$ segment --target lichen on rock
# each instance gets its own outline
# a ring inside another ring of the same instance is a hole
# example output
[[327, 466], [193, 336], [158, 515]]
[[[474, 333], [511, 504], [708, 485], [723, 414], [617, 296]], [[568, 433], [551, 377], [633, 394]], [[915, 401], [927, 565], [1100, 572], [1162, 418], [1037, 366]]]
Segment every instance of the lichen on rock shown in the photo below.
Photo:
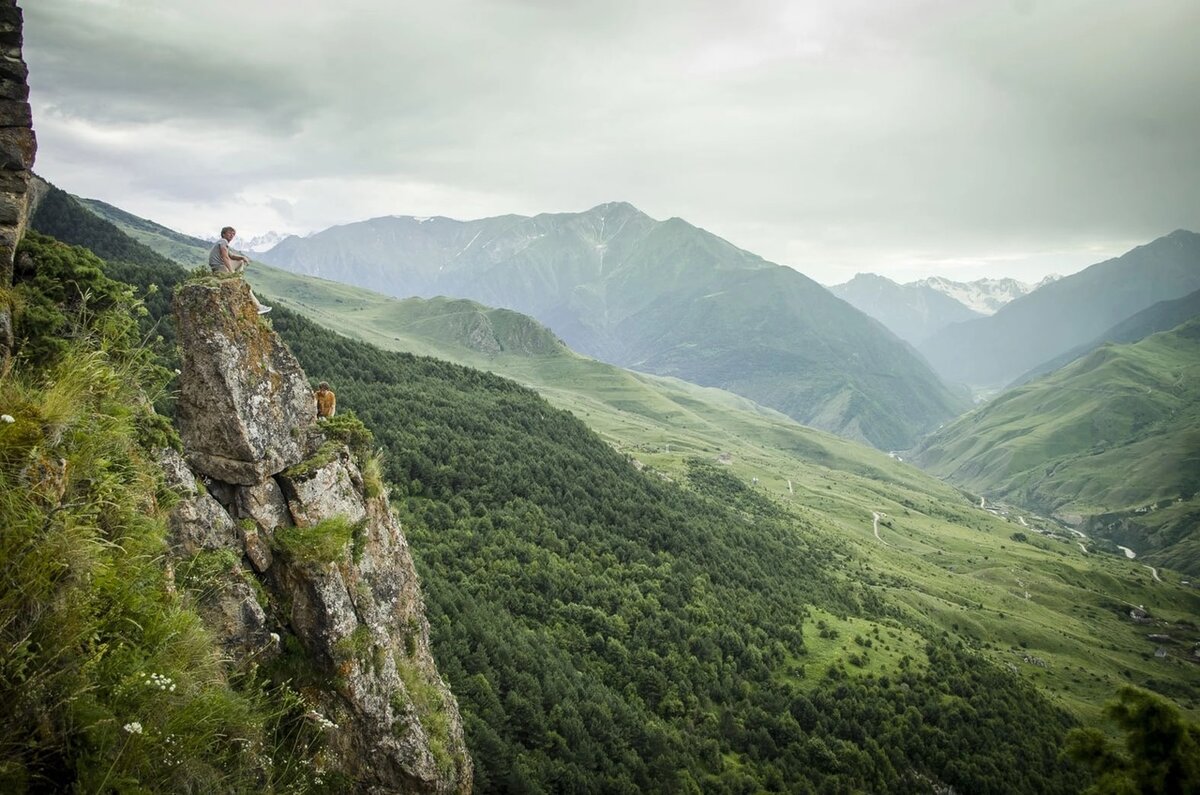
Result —
[[304, 429], [315, 421], [315, 406], [307, 379], [292, 354], [256, 312], [249, 290], [243, 279], [212, 279], [184, 284], [175, 295], [174, 310], [182, 356], [178, 417], [187, 460], [196, 470], [226, 483], [255, 485], [306, 457]]

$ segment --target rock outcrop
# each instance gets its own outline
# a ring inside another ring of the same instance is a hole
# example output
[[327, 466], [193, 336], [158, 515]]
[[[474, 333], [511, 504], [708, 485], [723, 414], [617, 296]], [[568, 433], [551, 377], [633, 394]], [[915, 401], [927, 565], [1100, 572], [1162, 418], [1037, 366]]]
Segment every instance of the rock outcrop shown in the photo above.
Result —
[[315, 712], [328, 722], [326, 737], [335, 767], [363, 793], [468, 793], [473, 775], [455, 699], [439, 675], [431, 651], [419, 582], [402, 530], [392, 515], [384, 488], [363, 472], [363, 461], [338, 436], [336, 423], [317, 422], [308, 379], [273, 331], [258, 317], [242, 280], [212, 278], [184, 285], [174, 298], [183, 358], [179, 412], [184, 432], [184, 458], [166, 453], [162, 464], [169, 484], [181, 497], [170, 518], [171, 542], [177, 579], [185, 583], [191, 571], [215, 573], [217, 582], [198, 598], [200, 611], [236, 664], [287, 662], [286, 669], [304, 672], [296, 684]]
[[36, 141], [32, 125], [32, 115], [29, 103], [28, 70], [22, 55], [22, 13], [15, 0], [0, 0], [0, 364], [7, 358], [13, 345], [11, 312], [5, 292], [12, 284], [13, 264], [16, 248], [26, 228], [29, 210], [28, 191], [36, 150]]
[[245, 282], [239, 278], [213, 279], [191, 285], [177, 295], [174, 309], [182, 353], [178, 418], [188, 461], [198, 472], [232, 484], [255, 485], [304, 458], [304, 431], [316, 420], [313, 393], [298, 363], [276, 334], [259, 322]]

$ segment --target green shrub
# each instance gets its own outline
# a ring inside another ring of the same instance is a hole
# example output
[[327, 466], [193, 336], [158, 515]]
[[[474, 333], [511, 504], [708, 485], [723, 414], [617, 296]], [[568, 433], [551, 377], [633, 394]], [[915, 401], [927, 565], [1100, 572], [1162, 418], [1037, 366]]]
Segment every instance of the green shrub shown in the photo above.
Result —
[[275, 545], [289, 560], [301, 563], [327, 564], [339, 560], [355, 535], [356, 524], [350, 522], [345, 516], [335, 516], [320, 522], [310, 527], [281, 527], [276, 530], [274, 536]]
[[344, 443], [359, 460], [365, 460], [370, 456], [375, 437], [372, 433], [355, 414], [352, 410], [347, 410], [342, 413], [336, 415], [321, 422], [321, 427], [328, 438]]
[[[430, 750], [442, 774], [448, 777], [453, 774], [456, 764], [454, 757], [450, 750], [449, 721], [440, 689], [426, 678], [412, 661], [397, 657], [395, 663], [418, 719], [428, 738]], [[393, 695], [393, 709], [398, 715], [406, 712], [403, 702]]]
[[382, 456], [381, 451], [376, 451], [365, 458], [363, 462], [362, 469], [364, 488], [364, 496], [369, 499], [373, 499], [384, 493], [385, 488], [383, 479]]

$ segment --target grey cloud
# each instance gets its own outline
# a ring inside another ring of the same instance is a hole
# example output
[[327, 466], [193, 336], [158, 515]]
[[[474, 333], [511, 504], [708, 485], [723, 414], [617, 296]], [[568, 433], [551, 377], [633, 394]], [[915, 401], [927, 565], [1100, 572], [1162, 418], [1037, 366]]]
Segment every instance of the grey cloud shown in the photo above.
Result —
[[[1145, 239], [1178, 227], [1200, 227], [1200, 156], [1194, 141], [1200, 118], [1191, 83], [1200, 70], [1200, 49], [1191, 44], [1200, 8], [1189, 0], [1061, 0], [979, 4], [930, 0], [883, 4], [857, 0], [837, 4], [692, 2], [453, 0], [437, 3], [153, 3], [43, 0], [27, 4], [27, 34], [36, 106], [103, 127], [147, 124], [146, 147], [138, 158], [64, 128], [44, 140], [44, 156], [107, 157], [135, 189], [210, 199], [269, 183], [367, 179], [428, 186], [442, 196], [492, 197], [491, 212], [577, 209], [611, 199], [626, 199], [659, 216], [679, 215], [733, 238], [737, 244], [805, 270], [848, 257], [973, 254], [1022, 249], [1050, 251], [1102, 239]], [[183, 151], [161, 149], [154, 123], [225, 129], [225, 138]], [[295, 196], [310, 215], [322, 198]], [[378, 205], [374, 215], [402, 209]]]
[[302, 81], [293, 80], [286, 64], [264, 63], [259, 52], [218, 43], [222, 30], [199, 25], [161, 33], [153, 28], [155, 9], [142, 9], [146, 17], [124, 17], [103, 5], [49, 1], [26, 8], [26, 57], [31, 69], [31, 85], [41, 101], [67, 114], [103, 124], [126, 124], [166, 122], [246, 125], [287, 135], [295, 132], [315, 99]]

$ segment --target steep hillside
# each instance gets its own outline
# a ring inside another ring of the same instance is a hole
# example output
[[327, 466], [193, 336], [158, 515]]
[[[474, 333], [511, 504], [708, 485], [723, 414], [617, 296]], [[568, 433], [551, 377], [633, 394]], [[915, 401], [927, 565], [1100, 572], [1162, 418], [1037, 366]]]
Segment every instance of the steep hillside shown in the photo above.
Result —
[[[16, 352], [0, 383], [0, 524], [5, 528], [0, 546], [0, 641], [5, 649], [0, 680], [0, 789], [6, 792], [79, 791], [302, 791], [373, 788], [436, 793], [470, 792], [470, 769], [453, 700], [433, 669], [420, 593], [384, 496], [344, 487], [316, 502], [307, 479], [336, 465], [327, 459], [278, 474], [291, 493], [272, 502], [264, 490], [233, 508], [240, 487], [194, 474], [177, 451], [192, 452], [149, 402], [173, 377], [142, 344], [138, 321], [150, 319], [128, 286], [105, 277], [108, 265], [84, 250], [31, 234], [23, 241], [11, 282]], [[231, 301], [220, 302], [231, 311], [196, 313], [207, 329], [183, 335], [190, 343], [223, 336], [212, 327], [241, 324], [238, 334], [263, 345], [216, 345], [234, 353], [223, 375], [251, 382], [255, 400], [235, 401], [231, 411], [204, 412], [204, 440], [233, 439], [244, 409], [275, 418], [290, 429], [314, 424], [307, 382], [271, 331]], [[305, 440], [324, 441], [324, 435], [283, 432], [255, 434], [270, 448], [290, 445], [299, 465]], [[277, 409], [278, 389], [289, 380], [300, 385], [298, 415]], [[290, 518], [299, 505], [329, 538], [316, 545]], [[290, 460], [252, 452], [246, 465], [274, 473]], [[330, 440], [337, 466], [355, 468], [359, 455]], [[185, 381], [204, 368], [205, 353], [194, 351], [183, 364]], [[352, 532], [342, 513], [357, 505], [368, 515]], [[219, 402], [219, 378], [191, 392]], [[355, 584], [354, 616], [347, 610], [342, 576]], [[367, 665], [353, 654], [365, 648], [375, 655]], [[342, 633], [354, 631], [360, 643], [347, 647]], [[364, 639], [357, 615], [373, 623]], [[396, 672], [399, 664], [412, 669], [406, 682]], [[399, 634], [415, 635], [411, 652]]]
[[[1195, 319], [1131, 345], [1103, 345], [1064, 369], [1007, 392], [927, 439], [914, 458], [925, 469], [978, 492], [1049, 512], [1093, 518], [1088, 524], [1095, 532], [1106, 532], [1141, 552], [1154, 553], [1148, 558], [1200, 575], [1200, 541], [1193, 523], [1200, 506], [1195, 502], [1200, 486], [1200, 319]], [[1123, 514], [1118, 534], [1116, 521], [1095, 519], [1100, 514]]]
[[1200, 234], [1179, 230], [1116, 258], [1055, 281], [1003, 307], [995, 315], [949, 326], [917, 346], [939, 373], [948, 380], [979, 386], [1002, 386], [1032, 368], [1079, 345], [1087, 343], [1121, 321], [1158, 302], [1180, 298], [1200, 288]]
[[265, 262], [299, 272], [371, 288], [394, 296], [458, 296], [530, 314], [576, 350], [616, 364], [736, 392], [809, 424], [887, 449], [907, 447], [924, 431], [951, 417], [964, 406], [903, 343], [799, 273], [765, 261], [679, 219], [657, 222], [626, 203], [611, 203], [583, 213], [502, 217], [464, 223], [444, 218], [388, 217], [334, 228], [304, 239], [289, 238], [261, 256]]
[[[1122, 556], [1087, 554], [1031, 514], [1019, 517], [1045, 534], [971, 506], [961, 494], [883, 455], [792, 425], [772, 414], [769, 434], [742, 414], [727, 414], [732, 432], [717, 442], [707, 436], [722, 407], [695, 387], [633, 406], [622, 382], [604, 399], [628, 407], [620, 432], [631, 441], [653, 412], [690, 445], [684, 452], [655, 443], [614, 451], [577, 422], [509, 381], [432, 360], [385, 352], [319, 328], [281, 307], [270, 318], [311, 376], [333, 381], [342, 407], [360, 411], [387, 452], [384, 470], [403, 509], [404, 523], [429, 599], [434, 652], [461, 704], [479, 791], [666, 789], [725, 791], [784, 788], [783, 782], [825, 790], [905, 791], [934, 784], [981, 792], [1078, 791], [1084, 784], [1058, 762], [1060, 708], [1089, 722], [1122, 680], [1150, 687], [1194, 711], [1198, 697], [1186, 659], [1193, 633], [1182, 621], [1200, 610], [1200, 599], [1164, 570], [1162, 583]], [[1155, 658], [1142, 626], [1130, 624], [1127, 603], [1147, 605], [1159, 630], [1184, 642], [1164, 659]], [[182, 275], [178, 269], [132, 264], [118, 267], [132, 282], [169, 288]], [[339, 329], [376, 309], [337, 291], [319, 305], [346, 308]], [[482, 360], [559, 367], [559, 354], [472, 354]], [[595, 398], [579, 416], [592, 422], [603, 403]], [[741, 445], [713, 465], [727, 439]]]
[[1063, 367], [1106, 343], [1122, 344], [1136, 342], [1158, 332], [1170, 330], [1192, 318], [1200, 316], [1200, 289], [1186, 296], [1172, 301], [1162, 301], [1128, 318], [1087, 343], [1076, 347], [1061, 355], [1039, 365], [1021, 376], [1013, 382], [1012, 386], [1018, 386]]
[[830, 287], [830, 291], [864, 313], [880, 322], [897, 336], [915, 345], [946, 325], [981, 317], [985, 314], [969, 308], [959, 301], [938, 290], [920, 283], [901, 285], [887, 278], [873, 274], [858, 274], [848, 282]]
[[[146, 220], [99, 200], [81, 198], [77, 199], [88, 209], [100, 217], [111, 222], [139, 242], [157, 251], [162, 255], [189, 266], [199, 266], [206, 263], [208, 250], [212, 245], [204, 240], [177, 232], [154, 222]], [[62, 197], [55, 196], [54, 201], [61, 201]]]

